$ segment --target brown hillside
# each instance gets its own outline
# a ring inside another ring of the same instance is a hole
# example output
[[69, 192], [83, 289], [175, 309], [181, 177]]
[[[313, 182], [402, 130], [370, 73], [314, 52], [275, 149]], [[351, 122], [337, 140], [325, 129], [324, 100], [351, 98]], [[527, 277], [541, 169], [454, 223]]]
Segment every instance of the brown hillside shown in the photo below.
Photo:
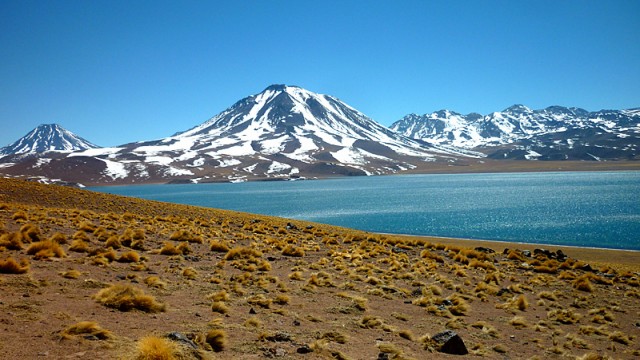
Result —
[[0, 179], [0, 351], [6, 359], [46, 358], [141, 359], [245, 359], [275, 358], [292, 359], [401, 359], [452, 358], [459, 356], [440, 353], [434, 335], [450, 328], [461, 336], [471, 357], [561, 359], [639, 358], [640, 354], [640, 273], [639, 253], [571, 248], [534, 253], [535, 246], [442, 239], [379, 235], [313, 223], [134, 199], [18, 180]]

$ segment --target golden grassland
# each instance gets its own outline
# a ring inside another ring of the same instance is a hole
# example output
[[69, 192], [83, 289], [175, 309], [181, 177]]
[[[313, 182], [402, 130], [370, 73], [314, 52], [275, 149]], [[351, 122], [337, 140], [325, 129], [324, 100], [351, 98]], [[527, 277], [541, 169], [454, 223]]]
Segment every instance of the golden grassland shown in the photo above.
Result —
[[576, 359], [639, 358], [638, 329], [640, 325], [640, 257], [637, 252], [562, 248], [568, 259], [541, 254], [526, 255], [536, 246], [373, 234], [318, 224], [234, 212], [154, 202], [15, 180], [0, 179], [0, 329], [0, 350], [5, 358], [188, 359], [268, 358], [311, 359], [418, 359], [455, 356], [440, 353], [431, 336], [447, 329], [455, 330], [463, 339], [471, 357], [497, 358]]

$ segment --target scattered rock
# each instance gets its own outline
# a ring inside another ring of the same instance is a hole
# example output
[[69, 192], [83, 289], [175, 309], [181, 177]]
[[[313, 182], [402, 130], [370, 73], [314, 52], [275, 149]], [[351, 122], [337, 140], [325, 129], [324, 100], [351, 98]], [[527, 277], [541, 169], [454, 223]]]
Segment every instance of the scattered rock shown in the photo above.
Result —
[[249, 313], [250, 314], [257, 314], [257, 313], [254, 308], [250, 308]]
[[430, 339], [434, 346], [437, 351], [449, 354], [460, 355], [465, 355], [469, 353], [461, 337], [454, 331], [450, 330], [446, 330], [446, 331], [436, 334]]
[[505, 294], [510, 294], [511, 292], [512, 291], [507, 288], [502, 288], [497, 292], [496, 296], [500, 297], [501, 296]]
[[191, 339], [187, 338], [184, 334], [177, 332], [171, 332], [167, 334], [166, 333], [165, 337], [173, 341], [179, 342], [184, 344], [194, 349], [198, 349], [198, 347]]
[[286, 229], [289, 230], [298, 230], [297, 226], [289, 222], [290, 223], [287, 223]]
[[271, 334], [265, 337], [266, 340], [274, 342], [289, 342], [293, 340], [293, 339], [292, 335], [286, 332], [282, 331], [278, 331], [274, 334]]
[[390, 358], [389, 359], [389, 355], [388, 353], [384, 353], [382, 352], [378, 354], [377, 360], [389, 360]]
[[476, 247], [475, 250], [480, 252], [492, 254], [493, 253], [495, 253], [495, 250], [491, 249], [492, 248], [480, 247]]
[[589, 265], [591, 264], [586, 264], [582, 266], [578, 268], [578, 269], [588, 272], [592, 272], [595, 270]]
[[392, 252], [395, 253], [408, 253], [409, 251], [405, 249], [399, 248], [394, 246], [392, 249]]
[[293, 323], [294, 326], [300, 326], [301, 324], [299, 320], [294, 320]]
[[527, 257], [531, 257], [531, 251], [527, 250], [524, 250], [520, 252], [522, 253], [522, 254]]
[[306, 344], [302, 346], [298, 348], [297, 348], [296, 352], [300, 354], [307, 354], [313, 352], [313, 349], [312, 349], [307, 345]]

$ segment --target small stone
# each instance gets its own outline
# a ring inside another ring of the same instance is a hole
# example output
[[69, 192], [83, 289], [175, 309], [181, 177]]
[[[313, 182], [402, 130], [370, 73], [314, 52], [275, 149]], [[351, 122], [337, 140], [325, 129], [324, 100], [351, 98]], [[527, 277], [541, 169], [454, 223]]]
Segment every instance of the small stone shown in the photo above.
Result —
[[178, 332], [171, 332], [164, 336], [173, 341], [179, 342], [187, 345], [194, 349], [197, 349], [198, 347], [192, 340], [188, 338], [184, 335]]
[[306, 344], [302, 346], [298, 348], [297, 348], [296, 352], [300, 354], [307, 354], [313, 352], [313, 349], [312, 349], [307, 345]]
[[300, 326], [301, 324], [299, 320], [294, 320], [293, 323], [294, 326]]
[[257, 314], [257, 313], [254, 308], [250, 308], [249, 313], [250, 314]]

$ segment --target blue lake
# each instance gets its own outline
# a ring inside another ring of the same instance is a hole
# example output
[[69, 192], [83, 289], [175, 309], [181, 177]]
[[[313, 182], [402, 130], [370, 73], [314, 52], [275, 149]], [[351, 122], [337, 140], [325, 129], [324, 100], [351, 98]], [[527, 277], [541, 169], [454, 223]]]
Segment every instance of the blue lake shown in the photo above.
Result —
[[256, 213], [325, 223], [376, 232], [538, 243], [592, 247], [640, 250], [640, 172], [636, 171], [618, 172], [573, 172], [539, 173], [416, 175], [354, 177], [326, 180], [283, 182], [265, 182], [169, 185], [140, 185], [90, 188], [91, 190], [155, 200]]

